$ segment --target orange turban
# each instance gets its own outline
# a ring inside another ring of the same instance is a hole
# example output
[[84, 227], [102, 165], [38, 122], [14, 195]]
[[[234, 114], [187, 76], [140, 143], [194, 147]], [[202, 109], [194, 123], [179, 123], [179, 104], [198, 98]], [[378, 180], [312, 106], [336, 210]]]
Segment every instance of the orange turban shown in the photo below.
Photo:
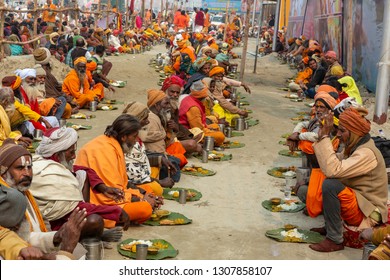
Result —
[[79, 63], [83, 63], [87, 64], [87, 59], [83, 56], [79, 57], [74, 61], [74, 64], [75, 66], [79, 64]]
[[200, 99], [204, 98], [208, 96], [208, 89], [206, 85], [200, 80], [195, 82], [194, 82], [191, 87], [190, 90], [191, 91], [190, 95], [198, 99]]
[[7, 76], [2, 79], [2, 86], [6, 87], [10, 87], [14, 90], [18, 89], [20, 86], [22, 82], [22, 80], [20, 76]]
[[307, 56], [303, 58], [302, 61], [305, 65], [307, 65], [309, 61], [309, 57]]
[[199, 41], [203, 40], [204, 36], [200, 33], [196, 33], [195, 35], [195, 39]]
[[164, 99], [167, 96], [163, 91], [155, 89], [151, 89], [147, 91], [148, 97], [147, 105], [149, 108], [153, 106], [157, 103]]
[[214, 67], [210, 70], [209, 75], [209, 77], [211, 77], [217, 74], [222, 73], [223, 73], [224, 75], [225, 71], [223, 67], [215, 66], [217, 67]]
[[320, 101], [324, 103], [329, 109], [333, 110], [336, 105], [337, 105], [337, 101], [328, 93], [324, 91], [319, 91], [315, 96], [315, 102], [318, 101]]
[[340, 114], [339, 120], [339, 124], [341, 125], [353, 133], [361, 137], [370, 132], [371, 126], [371, 122], [364, 117], [368, 114], [367, 108], [366, 110], [364, 107], [360, 107], [356, 108], [350, 107]]
[[91, 61], [87, 63], [87, 70], [91, 71], [91, 72], [95, 70], [97, 67], [97, 63], [95, 61]]
[[336, 93], [338, 92], [337, 89], [329, 85], [325, 84], [322, 85], [321, 84], [317, 90], [317, 92], [323, 91], [328, 93], [332, 92], [336, 92]]

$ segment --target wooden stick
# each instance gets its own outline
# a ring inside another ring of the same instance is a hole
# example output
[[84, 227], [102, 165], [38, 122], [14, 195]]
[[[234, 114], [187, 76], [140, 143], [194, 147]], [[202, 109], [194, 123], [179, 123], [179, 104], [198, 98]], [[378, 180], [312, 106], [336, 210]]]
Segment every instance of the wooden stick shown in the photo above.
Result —
[[[1, 8], [3, 8], [4, 4], [4, 0], [0, 0], [0, 35], [0, 39], [3, 40], [4, 36], [4, 23], [5, 21], [4, 12]], [[4, 57], [4, 47], [2, 42], [0, 42], [0, 62]]]
[[1, 40], [0, 41], [1, 44], [5, 44], [22, 45], [29, 44], [34, 42], [42, 38], [43, 37], [45, 37], [45, 35], [40, 35], [30, 40], [23, 42], [16, 42], [3, 39]]

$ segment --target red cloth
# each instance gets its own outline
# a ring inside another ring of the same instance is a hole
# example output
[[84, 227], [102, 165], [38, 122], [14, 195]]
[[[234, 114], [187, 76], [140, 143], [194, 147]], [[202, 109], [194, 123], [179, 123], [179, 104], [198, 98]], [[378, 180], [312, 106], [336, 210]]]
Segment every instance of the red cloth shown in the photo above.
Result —
[[201, 101], [196, 98], [192, 96], [186, 96], [182, 101], [180, 105], [179, 112], [179, 123], [189, 129], [191, 128], [187, 119], [186, 114], [190, 108], [194, 106], [199, 108], [201, 112], [202, 116], [202, 122], [205, 128], [206, 126], [207, 128], [206, 120], [205, 107]]
[[[20, 87], [20, 92], [22, 96], [23, 100], [23, 102], [21, 102], [30, 106], [30, 109], [39, 114], [41, 114], [40, 110], [39, 105], [36, 99], [32, 101], [30, 101], [26, 93], [23, 88], [24, 87]], [[46, 130], [46, 128], [40, 123], [36, 121], [32, 120], [30, 120], [36, 130], [37, 129], [42, 130], [44, 133]]]
[[203, 12], [202, 11], [198, 11], [195, 18], [195, 25], [204, 26], [204, 22], [205, 16]]
[[[96, 205], [89, 203], [80, 201], [77, 207], [81, 209], [86, 209], [87, 213], [87, 217], [93, 214], [96, 214], [100, 216], [104, 219], [118, 222], [120, 216], [122, 212], [121, 208], [117, 206], [99, 205]], [[70, 216], [72, 212], [70, 212], [70, 213], [59, 219], [54, 221], [51, 221], [50, 224], [53, 231], [59, 230], [62, 226], [65, 222], [66, 223]]]

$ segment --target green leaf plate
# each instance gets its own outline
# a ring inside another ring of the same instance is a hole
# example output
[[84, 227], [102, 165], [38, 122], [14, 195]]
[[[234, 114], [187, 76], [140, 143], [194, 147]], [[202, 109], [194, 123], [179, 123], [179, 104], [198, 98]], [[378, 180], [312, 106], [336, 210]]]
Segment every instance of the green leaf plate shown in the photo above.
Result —
[[244, 136], [244, 133], [235, 131], [232, 131], [232, 133], [231, 137], [239, 137]]
[[27, 146], [27, 150], [31, 153], [35, 153], [36, 148], [39, 146], [40, 142], [41, 141], [33, 141], [31, 145], [28, 147]]
[[289, 169], [288, 167], [274, 167], [274, 168], [267, 170], [267, 174], [274, 177], [279, 178], [284, 178], [286, 177], [282, 174], [284, 173], [290, 170]]
[[222, 147], [226, 149], [230, 149], [239, 148], [245, 147], [245, 144], [244, 143], [236, 142], [232, 142], [231, 141], [223, 143]]
[[76, 124], [69, 122], [67, 122], [66, 125], [68, 127], [70, 127], [76, 130], [76, 131], [81, 129], [88, 130], [92, 129], [92, 126], [88, 125], [84, 125]]
[[[153, 240], [148, 240], [154, 243], [159, 242], [163, 244], [169, 246], [165, 249], [160, 249], [156, 255], [154, 255], [148, 254], [146, 258], [148, 260], [159, 260], [167, 258], [173, 258], [177, 256], [178, 252], [170, 243], [162, 239], [151, 239]], [[137, 240], [139, 239], [132, 239], [130, 238], [123, 241], [117, 245], [117, 249], [120, 254], [127, 257], [134, 259], [136, 258], [136, 253], [131, 252], [131, 251], [121, 249], [121, 246], [132, 242]]]
[[[287, 210], [281, 208], [272, 204], [270, 200], [265, 200], [262, 202], [262, 206], [266, 209], [272, 212], [280, 212], [295, 213], [303, 210], [304, 209], [306, 205], [303, 203], [299, 201], [294, 201], [297, 206], [295, 209]], [[281, 204], [284, 204], [285, 200], [281, 200]]]
[[[179, 201], [179, 199], [178, 197], [176, 198], [172, 196], [172, 195], [168, 193], [172, 191], [177, 191], [177, 192], [182, 189], [184, 189], [186, 188], [173, 188], [169, 189], [164, 187], [163, 194], [164, 199], [170, 200], [174, 200]], [[195, 193], [195, 196], [192, 197], [187, 200], [188, 201], [198, 201], [202, 197], [202, 193], [196, 190], [192, 189], [186, 189], [188, 191]]]
[[249, 119], [247, 120], [249, 127], [251, 127], [255, 125], [259, 124], [259, 120], [255, 119]]
[[283, 150], [282, 150], [277, 153], [280, 155], [290, 157], [296, 158], [300, 158], [302, 157], [302, 153], [299, 151], [294, 151], [293, 153], [289, 152], [291, 151], [287, 149]]
[[[201, 177], [212, 176], [216, 174], [216, 171], [211, 170], [203, 168], [204, 167], [197, 166], [194, 166], [190, 167], [184, 167], [181, 171], [182, 174], [190, 175], [195, 176]], [[190, 170], [193, 168], [198, 169], [196, 168], [200, 168], [203, 170], [198, 171], [194, 170]]]
[[282, 140], [278, 142], [278, 144], [283, 145], [287, 145], [287, 142], [283, 140]]
[[298, 232], [304, 235], [304, 238], [297, 240], [291, 240], [290, 238], [286, 237], [281, 234], [283, 231], [287, 231], [287, 230], [283, 228], [279, 228], [279, 229], [270, 230], [266, 231], [265, 236], [266, 236], [280, 242], [284, 242], [303, 243], [319, 243], [325, 239], [325, 237], [316, 232], [309, 231], [307, 230], [297, 229]]
[[[165, 226], [165, 224], [160, 224], [160, 221], [168, 219], [168, 220], [183, 219], [185, 223], [181, 224], [175, 224], [172, 226], [179, 225], [185, 225], [191, 223], [193, 221], [182, 214], [174, 212], [171, 212], [171, 214], [156, 221], [150, 220], [148, 220], [145, 222], [143, 224], [151, 226]], [[169, 225], [167, 226], [171, 226], [173, 225]]]
[[287, 138], [292, 134], [290, 133], [285, 133], [280, 136], [282, 138]]
[[[209, 155], [208, 160], [211, 161], [227, 161], [232, 159], [232, 154], [226, 154], [218, 152], [210, 152]], [[195, 157], [201, 160], [202, 160], [202, 155], [195, 155]], [[214, 154], [214, 156], [209, 156], [212, 154]]]
[[240, 106], [247, 106], [251, 104], [247, 101], [240, 101]]

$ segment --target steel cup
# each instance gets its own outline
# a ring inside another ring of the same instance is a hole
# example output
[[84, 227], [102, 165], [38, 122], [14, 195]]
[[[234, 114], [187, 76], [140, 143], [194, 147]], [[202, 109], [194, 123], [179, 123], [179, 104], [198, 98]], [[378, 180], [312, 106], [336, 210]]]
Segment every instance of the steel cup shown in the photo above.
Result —
[[229, 138], [233, 137], [232, 136], [232, 128], [230, 127], [226, 127], [225, 129], [225, 133], [224, 131], [226, 137]]
[[180, 189], [179, 192], [179, 203], [182, 204], [186, 204], [187, 198], [187, 190], [183, 189]]
[[96, 101], [91, 101], [90, 104], [90, 111], [96, 111], [97, 109], [98, 102]]
[[368, 260], [369, 258], [369, 256], [372, 252], [374, 250], [377, 248], [373, 243], [369, 242], [370, 243], [366, 243], [363, 248], [362, 260]]
[[96, 238], [88, 238], [82, 240], [81, 243], [83, 246], [87, 251], [86, 256], [86, 260], [102, 260], [104, 257], [104, 250], [102, 241]]
[[136, 260], [146, 260], [147, 255], [148, 251], [148, 245], [146, 244], [137, 244], [136, 247]]
[[202, 163], [207, 163], [208, 161], [208, 151], [206, 150], [202, 150]]

